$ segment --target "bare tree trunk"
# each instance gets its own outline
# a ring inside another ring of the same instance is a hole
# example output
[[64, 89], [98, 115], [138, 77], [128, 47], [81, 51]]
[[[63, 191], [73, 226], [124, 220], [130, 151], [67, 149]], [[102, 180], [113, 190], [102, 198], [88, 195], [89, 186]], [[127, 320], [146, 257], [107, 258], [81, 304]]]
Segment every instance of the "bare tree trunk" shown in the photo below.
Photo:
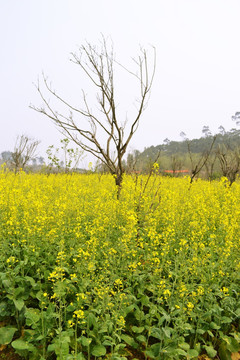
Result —
[[239, 149], [231, 150], [230, 147], [223, 146], [219, 146], [217, 154], [219, 161], [222, 173], [223, 176], [228, 178], [230, 185], [231, 186], [233, 182], [235, 182], [238, 171], [239, 173], [240, 167], [240, 158]]
[[[52, 89], [45, 76], [43, 74], [43, 81], [45, 94], [39, 82], [36, 87], [44, 104], [43, 107], [38, 108], [32, 105], [30, 107], [51, 119], [65, 136], [72, 140], [83, 150], [88, 152], [103, 163], [109, 170], [111, 174], [116, 175], [116, 184], [120, 193], [123, 171], [123, 157], [132, 138], [138, 127], [141, 116], [146, 106], [152, 85], [155, 72], [156, 56], [154, 47], [153, 50], [153, 61], [152, 70], [150, 71], [147, 51], [142, 48], [139, 57], [133, 61], [138, 71], [133, 72], [124, 67], [115, 60], [113, 49], [113, 45], [109, 46], [103, 36], [100, 49], [88, 43], [80, 47], [79, 54], [72, 54], [72, 62], [78, 65], [87, 78], [89, 79], [96, 91], [97, 106], [94, 110], [89, 104], [86, 93], [82, 92], [83, 107], [78, 107], [63, 99], [56, 91]], [[134, 76], [138, 83], [139, 87], [139, 97], [136, 103], [136, 113], [132, 120], [122, 124], [118, 117], [118, 110], [115, 101], [114, 66], [118, 65], [131, 76]], [[49, 95], [67, 110], [67, 114], [63, 112], [56, 111], [48, 99]]]
[[198, 161], [195, 161], [193, 160], [190, 142], [189, 140], [187, 144], [188, 148], [188, 152], [191, 164], [191, 177], [190, 181], [191, 185], [194, 179], [200, 172], [205, 165], [208, 160], [213, 148], [214, 144], [216, 140], [216, 136], [214, 136], [212, 140], [212, 142], [209, 149], [203, 153]]
[[12, 161], [11, 161], [14, 168], [15, 173], [19, 171], [20, 169], [24, 169], [27, 164], [30, 160], [34, 158], [37, 147], [39, 145], [40, 141], [36, 141], [32, 140], [27, 136], [25, 135], [21, 135], [21, 136], [17, 138], [14, 149], [14, 151], [12, 154]]

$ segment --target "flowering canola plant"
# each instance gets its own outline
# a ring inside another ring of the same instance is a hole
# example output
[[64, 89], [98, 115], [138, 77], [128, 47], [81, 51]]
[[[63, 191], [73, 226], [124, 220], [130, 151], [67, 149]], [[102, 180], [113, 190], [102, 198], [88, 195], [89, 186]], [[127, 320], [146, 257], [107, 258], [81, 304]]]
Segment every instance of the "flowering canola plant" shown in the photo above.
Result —
[[239, 323], [240, 309], [240, 206], [240, 183], [235, 183], [230, 187], [225, 180], [210, 182], [199, 180], [190, 185], [189, 178], [170, 178], [153, 175], [145, 188], [147, 176], [140, 176], [137, 180], [130, 176], [125, 176], [119, 201], [114, 180], [110, 175], [86, 174], [61, 174], [55, 175], [12, 173], [3, 168], [0, 177], [0, 321], [4, 326], [0, 328], [0, 345], [11, 344], [19, 354], [34, 359], [87, 359], [99, 357], [117, 360], [131, 358], [131, 349], [154, 359], [174, 359], [195, 358], [204, 352], [213, 358], [220, 351], [225, 353], [237, 351], [240, 337]]

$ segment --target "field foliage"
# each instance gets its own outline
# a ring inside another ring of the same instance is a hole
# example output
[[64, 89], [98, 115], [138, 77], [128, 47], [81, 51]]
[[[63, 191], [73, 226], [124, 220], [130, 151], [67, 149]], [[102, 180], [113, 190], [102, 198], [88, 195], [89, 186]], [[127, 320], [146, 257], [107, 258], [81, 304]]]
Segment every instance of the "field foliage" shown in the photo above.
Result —
[[157, 171], [149, 178], [145, 176], [125, 176], [119, 201], [114, 180], [110, 175], [89, 174], [85, 175], [71, 174], [48, 175], [38, 174], [12, 173], [2, 168], [0, 178], [0, 345], [11, 345], [19, 354], [27, 359], [81, 360], [86, 359], [196, 359], [200, 353], [210, 358], [230, 359], [230, 354], [239, 350], [240, 332], [239, 326], [240, 308], [240, 259], [240, 186], [238, 182], [229, 187], [226, 178], [215, 182], [197, 181], [190, 185], [189, 179], [165, 178], [158, 176]]

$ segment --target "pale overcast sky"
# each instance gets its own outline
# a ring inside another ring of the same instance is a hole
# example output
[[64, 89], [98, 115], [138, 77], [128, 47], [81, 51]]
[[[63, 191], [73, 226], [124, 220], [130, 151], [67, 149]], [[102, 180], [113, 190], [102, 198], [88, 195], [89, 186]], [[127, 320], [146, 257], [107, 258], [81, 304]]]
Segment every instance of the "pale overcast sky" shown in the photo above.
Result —
[[[1, 104], [0, 109], [1, 128], [0, 135], [0, 151], [12, 150], [17, 135], [26, 134], [41, 141], [40, 153], [44, 156], [47, 147], [62, 138], [50, 120], [30, 109], [29, 104], [41, 105], [41, 101], [33, 84], [43, 71], [52, 82], [53, 86], [62, 94], [67, 95], [68, 100], [79, 98], [80, 105], [80, 95], [75, 92], [86, 84], [77, 66], [69, 61], [70, 53], [76, 51], [85, 40], [96, 44], [102, 33], [106, 36], [111, 36], [114, 43], [116, 55], [124, 64], [130, 64], [130, 59], [138, 55], [139, 44], [148, 48], [150, 43], [155, 46], [157, 51], [157, 65], [152, 94], [138, 130], [129, 148], [142, 150], [148, 146], [161, 144], [167, 136], [170, 140], [180, 140], [179, 134], [182, 130], [191, 138], [201, 136], [201, 131], [204, 125], [209, 125], [212, 132], [217, 132], [219, 126], [223, 125], [227, 130], [235, 126], [230, 117], [240, 108], [240, 0], [232, 0], [87, 0], [0, 0], [0, 38], [1, 42], [0, 91]], [[124, 92], [125, 87], [130, 94], [130, 90], [127, 84], [119, 79], [115, 86]], [[95, 90], [87, 87], [87, 92], [91, 93]]]

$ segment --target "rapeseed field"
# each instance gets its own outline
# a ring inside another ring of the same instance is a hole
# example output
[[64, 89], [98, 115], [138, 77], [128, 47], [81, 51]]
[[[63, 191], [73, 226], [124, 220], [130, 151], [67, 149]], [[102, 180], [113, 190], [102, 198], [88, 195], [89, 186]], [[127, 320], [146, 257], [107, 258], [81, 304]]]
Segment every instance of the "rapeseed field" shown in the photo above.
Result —
[[119, 201], [114, 180], [111, 175], [89, 174], [26, 174], [22, 172], [14, 174], [3, 168], [0, 175], [0, 346], [11, 346], [25, 359], [47, 360], [122, 359], [196, 359], [205, 353], [205, 358], [229, 359], [231, 353], [239, 351], [240, 333], [239, 325], [240, 303], [240, 183], [236, 182], [230, 187], [226, 179], [210, 182], [198, 180], [191, 184], [188, 178], [170, 178], [158, 176], [156, 167], [152, 176], [125, 175]]

